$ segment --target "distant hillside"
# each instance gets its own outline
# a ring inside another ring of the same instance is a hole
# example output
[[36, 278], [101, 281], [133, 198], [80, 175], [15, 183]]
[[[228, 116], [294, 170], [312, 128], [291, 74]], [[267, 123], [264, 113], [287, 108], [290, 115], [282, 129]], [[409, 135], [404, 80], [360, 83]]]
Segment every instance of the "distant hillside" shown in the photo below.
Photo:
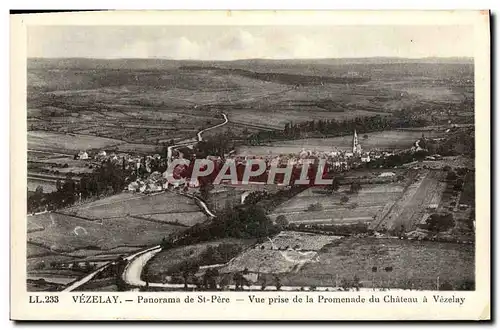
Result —
[[385, 57], [374, 57], [372, 58], [350, 58], [328, 59], [286, 59], [282, 60], [260, 59], [250, 59], [230, 61], [202, 61], [158, 59], [104, 59], [82, 58], [29, 58], [27, 62], [28, 69], [121, 69], [144, 70], [156, 70], [176, 68], [182, 66], [190, 65], [195, 66], [210, 66], [215, 65], [223, 67], [230, 67], [234, 66], [242, 68], [255, 66], [262, 67], [279, 67], [292, 65], [305, 66], [313, 65], [330, 66], [374, 64], [460, 64], [473, 65], [473, 58], [463, 58], [459, 57], [445, 58], [426, 58], [416, 59]]
[[214, 71], [220, 74], [231, 75], [237, 75], [269, 82], [273, 82], [290, 85], [319, 85], [324, 83], [331, 84], [349, 84], [364, 83], [369, 81], [369, 78], [357, 77], [341, 77], [325, 76], [309, 75], [285, 73], [267, 72], [256, 72], [233, 68], [223, 68], [208, 66], [183, 66], [178, 69], [188, 71]]

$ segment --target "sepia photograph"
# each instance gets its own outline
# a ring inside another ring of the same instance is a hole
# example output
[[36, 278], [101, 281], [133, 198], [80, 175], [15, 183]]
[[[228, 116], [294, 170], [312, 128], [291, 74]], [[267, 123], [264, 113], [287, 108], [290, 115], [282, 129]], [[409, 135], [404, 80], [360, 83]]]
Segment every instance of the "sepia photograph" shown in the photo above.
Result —
[[[490, 217], [477, 218], [476, 198], [478, 174], [489, 175], [489, 164], [475, 162], [478, 150], [477, 134], [489, 143], [489, 120], [478, 133], [478, 110], [489, 117], [489, 106], [477, 109], [477, 28], [467, 20], [443, 24], [429, 19], [426, 24], [376, 23], [294, 24], [248, 23], [200, 24], [193, 15], [193, 23], [72, 24], [68, 22], [26, 25], [25, 132], [26, 182], [23, 186], [25, 214], [25, 290], [29, 293], [103, 293], [136, 292], [135, 303], [180, 303], [180, 297], [147, 295], [151, 292], [246, 292], [247, 301], [252, 292], [322, 293], [314, 298], [315, 303], [340, 303], [340, 299], [360, 299], [358, 295], [331, 296], [326, 293], [383, 293], [380, 299], [389, 304], [420, 303], [422, 298], [404, 294], [425, 291], [436, 291], [429, 299], [461, 306], [465, 299], [455, 293], [476, 291], [478, 258], [476, 222], [489, 227]], [[30, 303], [41, 298], [30, 294]], [[447, 291], [455, 295], [440, 296]]]

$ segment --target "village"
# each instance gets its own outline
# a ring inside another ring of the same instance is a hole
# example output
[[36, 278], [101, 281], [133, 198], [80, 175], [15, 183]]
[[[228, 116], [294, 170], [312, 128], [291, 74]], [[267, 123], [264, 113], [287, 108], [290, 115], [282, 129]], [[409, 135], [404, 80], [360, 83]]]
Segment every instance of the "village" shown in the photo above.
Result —
[[[94, 153], [93, 155], [86, 151], [82, 151], [73, 158], [98, 165], [105, 162], [109, 162], [135, 174], [135, 180], [128, 183], [126, 190], [133, 192], [150, 193], [161, 191], [167, 189], [181, 189], [185, 191], [200, 188], [200, 183], [196, 178], [192, 180], [189, 176], [189, 160], [184, 158], [182, 152], [175, 150], [171, 160], [158, 154], [143, 156], [136, 156], [125, 153], [109, 153], [102, 150]], [[299, 150], [294, 154], [254, 156], [238, 155], [233, 152], [227, 154], [225, 159], [218, 156], [208, 156], [206, 159], [214, 162], [219, 169], [224, 161], [234, 161], [240, 178], [242, 169], [253, 160], [257, 159], [264, 160], [267, 167], [265, 173], [259, 178], [252, 181], [256, 183], [265, 181], [271, 167], [291, 166], [300, 170], [304, 164], [314, 161], [323, 160], [326, 167], [326, 173], [341, 173], [365, 166], [372, 162], [383, 160], [397, 153], [409, 152], [413, 153], [425, 150], [419, 145], [420, 139], [415, 141], [414, 146], [408, 150], [394, 151], [385, 151], [376, 149], [367, 151], [363, 150], [356, 131], [354, 131], [353, 136], [352, 150], [348, 151], [339, 149], [333, 146], [330, 151], [324, 150]], [[166, 169], [173, 159], [179, 159], [177, 167], [172, 171], [177, 180], [172, 184], [167, 178], [168, 174]], [[440, 155], [425, 156], [425, 160], [437, 160], [442, 159]], [[383, 176], [390, 176], [394, 174], [388, 172]], [[228, 183], [227, 179], [222, 183]]]

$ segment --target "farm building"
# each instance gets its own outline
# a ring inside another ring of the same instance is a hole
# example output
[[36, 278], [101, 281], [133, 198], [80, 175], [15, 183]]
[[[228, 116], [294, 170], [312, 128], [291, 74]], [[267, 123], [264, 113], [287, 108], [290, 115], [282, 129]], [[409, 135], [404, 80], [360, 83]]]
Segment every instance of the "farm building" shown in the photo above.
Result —
[[78, 159], [82, 160], [86, 160], [89, 159], [89, 156], [87, 152], [85, 151], [81, 151], [80, 153], [79, 151], [78, 158]]
[[394, 177], [396, 174], [392, 172], [385, 172], [381, 174], [380, 173], [379, 177]]
[[438, 208], [438, 204], [429, 204], [427, 208], [430, 210], [436, 210]]

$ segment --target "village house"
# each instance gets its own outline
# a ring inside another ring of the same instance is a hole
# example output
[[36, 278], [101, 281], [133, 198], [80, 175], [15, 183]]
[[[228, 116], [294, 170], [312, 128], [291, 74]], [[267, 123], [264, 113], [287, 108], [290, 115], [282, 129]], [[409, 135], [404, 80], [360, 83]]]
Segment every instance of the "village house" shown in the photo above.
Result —
[[85, 151], [80, 151], [78, 155], [78, 159], [82, 160], [86, 160], [89, 159], [89, 154]]

